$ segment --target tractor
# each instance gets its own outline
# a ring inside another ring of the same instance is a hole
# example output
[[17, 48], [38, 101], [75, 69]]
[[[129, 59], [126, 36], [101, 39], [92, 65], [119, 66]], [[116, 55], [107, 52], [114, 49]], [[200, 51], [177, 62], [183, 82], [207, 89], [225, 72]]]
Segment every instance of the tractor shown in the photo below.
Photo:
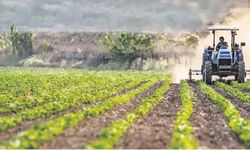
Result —
[[[223, 77], [234, 76], [235, 80], [239, 82], [240, 83], [244, 83], [247, 73], [245, 69], [245, 65], [244, 58], [242, 51], [242, 47], [246, 45], [243, 41], [239, 46], [236, 42], [235, 38], [239, 29], [235, 28], [211, 28], [207, 31], [211, 31], [213, 35], [213, 47], [209, 46], [205, 48], [203, 53], [201, 70], [190, 70], [189, 74], [191, 79], [193, 74], [194, 75], [202, 75], [203, 81], [207, 84], [211, 84], [213, 83], [212, 78], [212, 76], [217, 76], [222, 80]], [[219, 31], [227, 31], [231, 32], [231, 47], [229, 48], [227, 44], [216, 48], [216, 32], [218, 32]]]

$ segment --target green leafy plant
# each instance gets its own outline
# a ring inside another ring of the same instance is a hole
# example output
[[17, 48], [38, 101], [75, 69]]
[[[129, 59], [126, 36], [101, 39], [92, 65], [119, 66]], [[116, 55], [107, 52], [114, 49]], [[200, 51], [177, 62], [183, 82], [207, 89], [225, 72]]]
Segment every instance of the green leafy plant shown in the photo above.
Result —
[[205, 94], [210, 98], [212, 102], [218, 105], [224, 113], [228, 121], [228, 123], [232, 130], [238, 135], [239, 139], [243, 142], [246, 147], [246, 148], [250, 148], [250, 121], [247, 119], [242, 118], [240, 113], [231, 102], [219, 94], [210, 87], [205, 84], [204, 82], [200, 81], [198, 83]]
[[85, 148], [104, 149], [112, 149], [116, 145], [120, 138], [125, 132], [129, 126], [133, 123], [139, 118], [147, 115], [150, 110], [154, 107], [154, 105], [163, 100], [164, 93], [169, 89], [169, 87], [171, 80], [169, 79], [165, 79], [162, 86], [158, 89], [150, 96], [142, 100], [142, 101], [141, 105], [137, 107], [134, 111], [125, 115], [124, 119], [122, 119], [115, 121], [109, 126], [101, 130], [99, 134], [98, 135], [98, 139], [85, 147]]
[[[105, 82], [101, 82], [102, 77], [106, 75], [111, 79], [117, 78], [131, 80], [130, 84], [135, 84], [143, 80], [148, 79], [148, 81], [135, 89], [123, 94], [111, 97], [104, 101], [101, 101], [90, 106], [86, 108], [73, 113], [68, 113], [61, 117], [56, 118], [45, 122], [41, 122], [36, 124], [28, 130], [24, 131], [8, 140], [1, 143], [0, 148], [37, 148], [37, 146], [45, 142], [50, 140], [56, 136], [61, 134], [66, 129], [77, 125], [86, 118], [93, 117], [97, 116], [106, 111], [111, 109], [116, 106], [121, 104], [126, 103], [135, 96], [143, 91], [147, 89], [163, 78], [169, 78], [170, 76], [166, 74], [160, 73], [150, 73], [126, 72], [127, 73], [124, 77], [122, 72], [117, 73], [108, 71], [99, 73], [93, 72], [89, 72], [90, 76], [89, 77], [90, 81], [93, 74], [97, 78], [93, 80], [93, 84], [100, 85]], [[38, 106], [36, 111], [31, 109], [21, 113], [18, 115], [7, 118], [0, 118], [1, 128], [2, 131], [9, 127], [15, 126], [21, 122], [26, 119], [34, 119], [37, 117], [48, 116], [52, 111], [56, 112], [65, 106], [69, 105], [61, 103], [56, 109], [53, 105], [58, 106], [54, 104], [50, 107], [46, 108], [48, 105], [46, 107], [42, 107]], [[75, 77], [79, 76], [80, 77], [76, 80], [72, 82], [76, 84], [79, 83], [81, 77], [78, 70], [75, 74], [74, 71], [70, 71], [65, 73], [66, 77], [68, 74], [71, 78], [72, 74]], [[83, 91], [79, 91], [72, 94], [69, 100], [75, 99], [74, 96], [83, 94], [85, 89], [83, 87]], [[94, 88], [90, 90], [93, 92], [96, 91], [98, 94], [103, 93]], [[112, 93], [111, 87], [105, 95], [107, 96]], [[95, 96], [87, 94], [86, 96], [90, 98]], [[106, 91], [106, 85], [103, 85], [103, 90]], [[53, 71], [52, 76], [59, 73]], [[71, 89], [76, 91], [78, 87]], [[75, 101], [81, 101], [81, 97]], [[41, 72], [37, 71], [37, 73], [41, 75]], [[46, 72], [45, 76], [49, 75]], [[97, 97], [98, 100], [102, 97]], [[54, 111], [50, 110], [53, 106], [53, 110]], [[68, 83], [66, 81], [63, 85]], [[63, 98], [64, 94], [60, 97]], [[24, 72], [18, 72], [21, 74]], [[34, 72], [33, 70], [30, 72]], [[85, 77], [85, 81], [87, 80]], [[118, 87], [116, 90], [120, 88]]]
[[170, 146], [171, 149], [197, 149], [197, 141], [193, 138], [192, 133], [193, 131], [192, 126], [189, 120], [192, 114], [193, 110], [193, 106], [192, 104], [193, 100], [193, 96], [190, 89], [188, 84], [186, 81], [182, 80], [181, 83], [181, 89], [180, 96], [182, 107], [180, 111], [177, 115], [177, 116], [174, 128], [172, 135], [172, 138]]
[[232, 83], [232, 87], [234, 87], [234, 88], [242, 90], [244, 92], [250, 92], [250, 82], [243, 83], [233, 82]]
[[250, 102], [250, 96], [246, 94], [243, 93], [237, 89], [232, 87], [232, 86], [227, 85], [221, 82], [216, 82], [215, 84], [219, 87], [233, 95], [241, 100], [246, 102]]
[[[103, 101], [105, 99], [122, 90], [133, 87], [140, 84], [146, 77], [152, 80], [157, 80], [160, 76], [151, 73], [147, 74], [129, 73], [126, 75], [122, 75], [118, 72], [115, 76], [115, 72], [111, 72], [103, 73], [92, 72], [89, 74], [84, 74], [84, 76], [79, 76], [79, 72], [75, 76], [71, 74], [71, 79], [65, 82], [61, 81], [66, 79], [64, 75], [61, 79], [63, 79], [58, 81], [58, 77], [55, 77], [56, 83], [60, 85], [53, 85], [50, 89], [46, 83], [48, 89], [44, 88], [41, 88], [40, 94], [36, 93], [32, 93], [28, 99], [26, 96], [26, 92], [31, 93], [30, 89], [24, 90], [20, 90], [22, 91], [11, 95], [8, 91], [9, 98], [16, 98], [9, 100], [8, 97], [0, 102], [0, 105], [5, 106], [0, 109], [0, 112], [10, 112], [15, 110], [17, 112], [13, 115], [9, 115], [8, 117], [0, 117], [0, 124], [1, 126], [0, 131], [4, 131], [8, 128], [16, 126], [20, 124], [26, 120], [30, 120], [42, 117], [48, 117], [52, 115], [67, 109], [74, 106], [77, 106], [89, 103], [93, 104], [99, 101]], [[34, 81], [29, 81], [37, 86], [35, 78], [27, 77], [31, 80], [34, 79]], [[124, 79], [131, 80], [127, 84], [124, 84]], [[54, 75], [47, 78], [51, 85], [51, 80]], [[17, 83], [25, 87], [20, 81], [19, 83]], [[19, 90], [23, 88], [17, 88], [17, 89], [13, 91]], [[97, 73], [94, 77], [92, 73]], [[7, 78], [11, 77], [9, 73], [7, 77]], [[27, 79], [24, 78], [24, 81], [27, 82]], [[28, 76], [25, 73], [24, 76]], [[8, 119], [11, 119], [6, 123]], [[37, 76], [44, 77], [39, 75]], [[36, 79], [38, 78], [36, 75]], [[68, 85], [65, 87], [63, 86]], [[36, 95], [38, 96], [31, 96]]]

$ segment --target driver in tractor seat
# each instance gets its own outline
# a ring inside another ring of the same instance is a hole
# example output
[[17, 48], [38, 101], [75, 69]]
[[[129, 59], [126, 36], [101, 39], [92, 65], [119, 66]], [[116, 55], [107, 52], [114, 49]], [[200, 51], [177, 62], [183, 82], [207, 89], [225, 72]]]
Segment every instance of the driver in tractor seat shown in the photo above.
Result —
[[226, 47], [227, 48], [228, 47], [228, 43], [224, 41], [224, 37], [220, 37], [219, 40], [221, 41], [217, 44], [216, 49], [216, 51], [219, 51], [222, 47]]

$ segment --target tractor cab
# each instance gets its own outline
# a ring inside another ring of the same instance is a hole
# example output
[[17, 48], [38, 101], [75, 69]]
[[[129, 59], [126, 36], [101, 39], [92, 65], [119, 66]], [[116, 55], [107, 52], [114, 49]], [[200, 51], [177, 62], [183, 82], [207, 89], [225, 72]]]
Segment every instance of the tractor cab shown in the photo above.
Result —
[[[236, 28], [212, 28], [208, 30], [211, 31], [213, 35], [213, 45], [205, 48], [203, 54], [203, 60], [201, 69], [201, 73], [203, 77], [203, 81], [208, 84], [212, 84], [212, 76], [214, 75], [219, 76], [221, 80], [223, 78], [221, 77], [234, 76], [236, 81], [237, 80], [239, 83], [243, 83], [245, 81], [246, 73], [244, 59], [242, 51], [242, 47], [246, 45], [242, 42], [240, 47], [235, 41], [238, 29]], [[218, 32], [219, 31], [226, 32], [230, 32], [231, 34], [231, 42], [230, 46], [225, 42], [224, 42], [224, 39], [220, 41], [222, 44], [216, 46], [216, 32]], [[190, 70], [190, 75], [192, 75], [192, 70]], [[224, 45], [223, 42], [225, 43]]]

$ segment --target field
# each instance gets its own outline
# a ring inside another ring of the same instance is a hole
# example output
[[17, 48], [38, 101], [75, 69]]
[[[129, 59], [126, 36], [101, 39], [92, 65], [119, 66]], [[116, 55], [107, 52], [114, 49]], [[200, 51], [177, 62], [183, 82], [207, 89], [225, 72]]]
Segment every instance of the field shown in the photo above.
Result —
[[38, 148], [49, 149], [53, 148], [76, 149], [86, 148], [103, 149], [109, 149], [116, 148], [121, 149], [156, 148], [167, 149], [165, 148], [178, 149], [219, 149], [250, 148], [250, 83], [239, 84], [234, 82], [229, 85], [219, 82], [209, 86], [200, 81], [187, 81], [183, 80], [178, 84], [173, 84], [171, 74], [160, 72], [118, 71], [101, 71], [50, 69], [38, 69], [30, 68], [26, 69], [16, 68], [1, 68], [0, 74], [0, 149], [23, 149]]

